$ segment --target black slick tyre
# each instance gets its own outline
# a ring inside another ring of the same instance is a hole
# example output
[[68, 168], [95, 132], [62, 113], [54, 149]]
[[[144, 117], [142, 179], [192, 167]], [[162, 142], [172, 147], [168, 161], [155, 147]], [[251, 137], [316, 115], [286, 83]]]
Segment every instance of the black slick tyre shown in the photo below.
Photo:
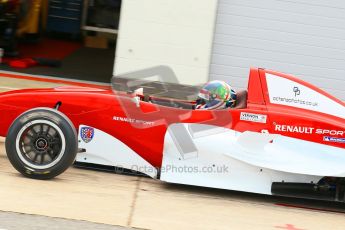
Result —
[[56, 110], [48, 108], [37, 108], [25, 112], [16, 119], [9, 128], [5, 143], [7, 156], [14, 168], [25, 176], [34, 179], [50, 179], [55, 177], [64, 172], [74, 162], [77, 152], [78, 147], [77, 136], [75, 128], [69, 119], [62, 113]]

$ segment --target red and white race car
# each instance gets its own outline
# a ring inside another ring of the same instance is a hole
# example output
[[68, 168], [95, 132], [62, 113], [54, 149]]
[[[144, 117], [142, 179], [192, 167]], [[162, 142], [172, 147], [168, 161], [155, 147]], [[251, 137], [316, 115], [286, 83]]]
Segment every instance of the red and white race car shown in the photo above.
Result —
[[38, 179], [47, 179], [57, 176], [75, 162], [117, 167], [139, 172], [167, 182], [266, 194], [345, 201], [345, 103], [314, 86], [292, 76], [264, 69], [251, 68], [248, 89], [238, 92], [238, 102], [235, 108], [220, 110], [193, 110], [193, 102], [171, 100], [151, 96], [139, 91], [131, 92], [115, 92], [108, 90], [78, 87], [61, 87], [50, 89], [34, 89], [13, 91], [0, 94], [0, 136], [6, 136], [6, 149], [9, 160], [16, 169], [26, 176]]

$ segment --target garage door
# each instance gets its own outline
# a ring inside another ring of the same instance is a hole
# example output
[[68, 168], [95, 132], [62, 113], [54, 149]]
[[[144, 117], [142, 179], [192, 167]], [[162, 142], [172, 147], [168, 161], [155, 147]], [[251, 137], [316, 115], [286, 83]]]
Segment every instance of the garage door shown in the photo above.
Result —
[[293, 74], [322, 88], [340, 99], [345, 100], [345, 1], [341, 0], [330, 1], [326, 0], [245, 0], [219, 0], [210, 72], [210, 79], [225, 80], [237, 88], [246, 88], [249, 67], [263, 67], [282, 72]]

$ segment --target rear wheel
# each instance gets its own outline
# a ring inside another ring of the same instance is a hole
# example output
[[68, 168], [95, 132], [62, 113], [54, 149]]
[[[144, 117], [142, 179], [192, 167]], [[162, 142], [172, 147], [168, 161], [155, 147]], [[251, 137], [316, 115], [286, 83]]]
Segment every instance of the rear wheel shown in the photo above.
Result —
[[50, 179], [64, 172], [74, 161], [77, 151], [77, 135], [74, 126], [66, 116], [59, 111], [47, 108], [40, 108], [28, 111], [21, 115], [14, 121], [9, 130], [6, 140], [6, 149], [7, 155], [11, 163], [19, 172], [28, 177], [36, 179]]

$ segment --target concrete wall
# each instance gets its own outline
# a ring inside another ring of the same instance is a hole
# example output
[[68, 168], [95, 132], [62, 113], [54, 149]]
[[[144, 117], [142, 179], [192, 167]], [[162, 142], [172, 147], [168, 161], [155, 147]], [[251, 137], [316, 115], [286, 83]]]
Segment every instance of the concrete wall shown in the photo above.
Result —
[[165, 65], [170, 66], [177, 76], [180, 83], [189, 84], [198, 84], [206, 82], [209, 77], [209, 71], [213, 37], [217, 7], [217, 0], [123, 0], [121, 12], [121, 18], [117, 46], [114, 71], [114, 75], [118, 75], [145, 68], [161, 65]]

